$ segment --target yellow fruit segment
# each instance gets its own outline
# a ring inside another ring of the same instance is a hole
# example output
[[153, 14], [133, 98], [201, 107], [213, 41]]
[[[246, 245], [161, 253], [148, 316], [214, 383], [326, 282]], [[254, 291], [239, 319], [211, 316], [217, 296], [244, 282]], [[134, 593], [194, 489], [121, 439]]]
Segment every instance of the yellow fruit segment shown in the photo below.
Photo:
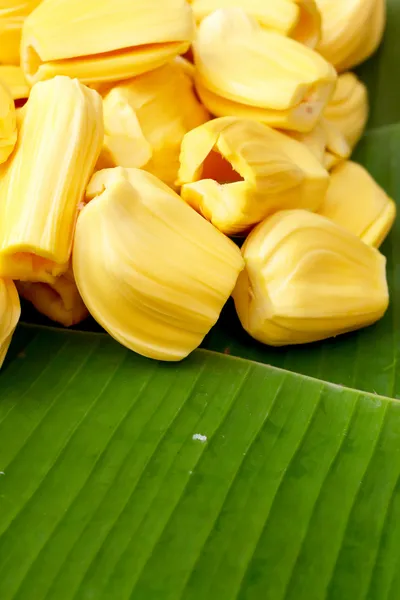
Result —
[[307, 133], [292, 132], [288, 133], [291, 137], [306, 145], [307, 147], [327, 170], [331, 170], [335, 166], [349, 157], [351, 153], [351, 149], [346, 139], [341, 130], [336, 127], [336, 124], [322, 117], [313, 130]]
[[1, 0], [0, 5], [0, 64], [13, 65], [19, 65], [20, 61], [20, 51], [21, 31], [25, 18], [40, 4], [41, 0]]
[[244, 10], [258, 21], [263, 28], [270, 30], [275, 30], [283, 35], [291, 37], [312, 48], [316, 45], [320, 37], [321, 29], [321, 18], [314, 0], [195, 0], [191, 0], [194, 15], [197, 23], [201, 22], [204, 18], [217, 9], [224, 8], [238, 7]]
[[305, 211], [295, 210], [279, 212], [267, 219], [251, 232], [242, 248], [246, 266], [239, 277], [233, 296], [238, 315], [245, 330], [258, 341], [275, 346], [306, 343], [324, 339], [369, 325], [382, 317], [388, 306], [388, 292], [385, 270], [386, 259], [375, 249], [363, 243], [360, 239], [323, 216]]
[[324, 113], [325, 119], [336, 126], [345, 138], [352, 149], [358, 142], [365, 128], [368, 118], [368, 98], [366, 86], [352, 73], [348, 72], [340, 75], [338, 78], [336, 90], [332, 98], [326, 107]]
[[0, 173], [0, 276], [29, 281], [52, 282], [55, 277], [67, 270], [71, 251], [73, 233], [79, 204], [101, 149], [103, 138], [102, 102], [99, 94], [76, 81], [63, 77], [56, 77], [50, 81], [35, 84], [22, 114], [18, 142], [15, 151]]
[[319, 162], [305, 146], [281, 133], [254, 121], [226, 117], [213, 120], [189, 132], [183, 140], [180, 159], [179, 184], [183, 184], [181, 191], [182, 198], [225, 234], [242, 234], [271, 213], [284, 208], [304, 208], [315, 211], [320, 206], [328, 185], [328, 174]]
[[12, 95], [8, 87], [6, 87], [0, 80], [0, 164], [5, 162], [8, 159], [14, 148], [17, 140], [17, 126], [16, 113]]
[[141, 0], [131, 3], [126, 0], [57, 0], [47, 0], [26, 19], [23, 29], [21, 48], [21, 63], [28, 81], [32, 83], [59, 75], [65, 75], [78, 78], [85, 83], [120, 80], [135, 76], [158, 67], [167, 62], [173, 57], [186, 51], [192, 39], [194, 31], [194, 20], [190, 7], [185, 0]]
[[187, 72], [187, 67], [182, 65], [183, 61], [172, 61], [163, 67], [117, 85], [106, 94], [103, 101], [105, 133], [104, 147], [100, 161], [102, 166], [140, 167], [154, 174], [170, 186], [174, 185], [178, 173], [180, 145], [185, 133], [208, 120], [209, 116], [195, 95], [192, 78]]
[[17, 290], [22, 297], [32, 303], [37, 310], [52, 320], [62, 324], [67, 327], [77, 324], [86, 318], [89, 313], [82, 300], [79, 293], [73, 275], [71, 268], [66, 273], [56, 278], [53, 283], [31, 282], [20, 281], [16, 282]]
[[348, 70], [364, 61], [377, 49], [383, 34], [386, 18], [386, 0], [315, 0], [322, 17], [322, 36], [317, 46], [317, 50], [340, 71]]
[[0, 279], [0, 369], [3, 363], [13, 335], [16, 326], [19, 320], [20, 314], [20, 304], [18, 294], [15, 286], [12, 280], [8, 279]]
[[30, 88], [25, 78], [21, 67], [13, 65], [0, 65], [0, 83], [3, 83], [9, 90], [13, 99], [16, 100], [24, 99], [29, 96]]
[[396, 215], [396, 205], [362, 166], [348, 160], [334, 169], [331, 175], [329, 188], [323, 203], [318, 212], [328, 218], [332, 220], [357, 236], [365, 243], [375, 247], [379, 247], [391, 229]]
[[205, 106], [216, 116], [234, 116], [259, 120], [271, 126], [300, 131], [310, 131], [315, 125], [334, 91], [336, 80], [336, 71], [317, 53], [292, 39], [262, 28], [257, 21], [238, 8], [217, 10], [201, 22], [193, 47], [197, 71], [196, 78], [197, 90]]
[[239, 249], [227, 238], [183, 202], [181, 198], [154, 176], [142, 170], [115, 168], [97, 172], [92, 179], [87, 190], [88, 203], [80, 213], [77, 223], [73, 255], [73, 269], [79, 291], [92, 316], [116, 339], [125, 346], [145, 356], [168, 361], [181, 360], [197, 347], [216, 321], [235, 284], [244, 264]]

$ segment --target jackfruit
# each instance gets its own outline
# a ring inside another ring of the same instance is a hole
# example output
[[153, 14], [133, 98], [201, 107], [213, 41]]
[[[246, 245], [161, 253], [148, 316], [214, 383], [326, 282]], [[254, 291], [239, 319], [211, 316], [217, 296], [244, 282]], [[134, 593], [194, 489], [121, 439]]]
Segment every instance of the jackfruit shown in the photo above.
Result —
[[274, 127], [305, 132], [311, 130], [316, 124], [327, 103], [333, 94], [336, 82], [336, 73], [333, 67], [314, 51], [295, 41], [272, 31], [266, 31], [240, 8], [219, 9], [203, 20], [198, 28], [197, 36], [193, 45], [196, 70], [196, 87], [202, 102], [211, 113], [217, 116], [233, 116], [258, 120]]
[[171, 361], [181, 360], [197, 347], [216, 321], [235, 284], [243, 263], [240, 251], [232, 242], [194, 211], [174, 192], [154, 176], [143, 170], [117, 168], [96, 172], [87, 189], [88, 204], [80, 212], [77, 223], [73, 254], [73, 271], [80, 294], [93, 317], [116, 339], [125, 346], [147, 357]]
[[258, 341], [275, 346], [306, 343], [324, 339], [367, 326], [381, 318], [387, 309], [389, 299], [385, 269], [386, 259], [379, 251], [365, 244], [357, 237], [332, 221], [320, 215], [301, 210], [280, 211], [261, 223], [251, 232], [242, 248], [242, 252], [246, 265], [239, 277], [233, 296], [239, 318], [245, 330]]
[[117, 85], [106, 94], [103, 101], [105, 133], [104, 146], [100, 161], [101, 167], [111, 167], [115, 166], [143, 168], [155, 175], [170, 186], [174, 184], [178, 174], [180, 145], [186, 132], [208, 120], [209, 116], [207, 112], [197, 99], [193, 87], [193, 81], [182, 62], [172, 61], [158, 69]]
[[0, 279], [0, 369], [3, 363], [10, 344], [15, 329], [20, 317], [20, 306], [19, 297], [15, 286], [12, 280], [8, 279]]
[[16, 286], [20, 296], [27, 300], [41, 313], [50, 319], [68, 327], [75, 325], [85, 319], [89, 313], [80, 296], [73, 276], [72, 269], [70, 269], [55, 279], [53, 283], [17, 281]]
[[0, 64], [11, 65], [19, 65], [20, 61], [20, 53], [21, 31], [25, 18], [40, 4], [41, 0], [1, 0], [0, 7]]
[[0, 83], [3, 83], [9, 90], [13, 99], [15, 100], [19, 100], [28, 98], [30, 90], [30, 86], [28, 84], [20, 67], [13, 65], [0, 65]]
[[16, 144], [17, 138], [17, 118], [13, 99], [10, 90], [0, 80], [0, 164], [4, 163], [10, 156]]
[[181, 196], [189, 204], [224, 233], [237, 235], [243, 234], [268, 215], [284, 208], [304, 208], [316, 211], [323, 200], [328, 184], [328, 173], [307, 147], [282, 133], [254, 121], [229, 117], [212, 120], [187, 133], [183, 140], [180, 158], [180, 166], [178, 183], [182, 185]]
[[103, 143], [103, 122], [101, 97], [96, 92], [79, 83], [66, 77], [57, 77], [47, 82], [41, 82], [33, 87], [28, 101], [23, 110], [16, 149], [8, 162], [1, 167], [0, 180], [0, 276], [29, 281], [53, 282], [54, 278], [67, 270], [71, 251], [74, 228], [78, 210], [88, 180], [92, 173]]
[[316, 49], [340, 72], [347, 70], [359, 64], [368, 58], [377, 48], [382, 38], [385, 26], [386, 16], [386, 0], [315, 0], [322, 17], [322, 35]]
[[318, 212], [322, 215], [332, 220], [357, 236], [365, 243], [378, 248], [389, 232], [393, 224], [396, 214], [396, 205], [363, 167], [351, 161], [347, 161], [339, 165], [332, 171], [328, 191]]
[[258, 21], [261, 26], [268, 30], [274, 30], [281, 34], [292, 38], [310, 47], [314, 48], [319, 40], [321, 32], [321, 18], [315, 0], [269, 0], [265, 3], [265, 0], [189, 0], [192, 6], [196, 22], [200, 23], [204, 18], [217, 9], [224, 8], [238, 7], [244, 10]]
[[78, 78], [85, 83], [93, 83], [126, 79], [154, 69], [187, 50], [194, 34], [194, 20], [191, 9], [185, 0], [138, 0], [130, 4], [125, 0], [53, 0], [46, 0], [25, 21], [22, 34], [21, 49], [21, 65], [30, 84], [62, 74]]
[[338, 77], [337, 86], [334, 95], [326, 107], [324, 113], [325, 120], [336, 126], [346, 139], [351, 149], [353, 149], [359, 140], [365, 128], [368, 118], [368, 98], [366, 86], [351, 72], [347, 72]]

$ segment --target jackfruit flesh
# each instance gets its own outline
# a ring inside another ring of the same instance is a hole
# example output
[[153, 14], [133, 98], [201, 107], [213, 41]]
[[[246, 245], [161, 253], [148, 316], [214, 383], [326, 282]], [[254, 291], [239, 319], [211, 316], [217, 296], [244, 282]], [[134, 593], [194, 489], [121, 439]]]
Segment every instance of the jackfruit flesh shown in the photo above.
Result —
[[233, 116], [256, 119], [274, 127], [306, 132], [314, 127], [334, 91], [336, 80], [336, 73], [333, 67], [314, 51], [295, 41], [272, 31], [265, 31], [254, 19], [238, 8], [217, 10], [201, 22], [193, 45], [196, 70], [196, 85], [199, 96], [211, 113], [217, 116]]
[[53, 283], [34, 282], [20, 281], [16, 282], [17, 289], [21, 297], [27, 300], [41, 313], [50, 319], [67, 327], [75, 325], [85, 319], [89, 313], [80, 296], [73, 275], [72, 268], [65, 273], [56, 278]]
[[268, 30], [272, 30], [294, 39], [308, 46], [314, 48], [319, 39], [321, 31], [321, 17], [314, 0], [270, 0], [266, 2], [262, 0], [190, 0], [196, 22], [200, 23], [204, 18], [217, 9], [224, 8], [238, 7], [244, 10], [258, 21], [262, 27]]
[[0, 64], [9, 65], [19, 65], [20, 61], [20, 53], [21, 31], [25, 18], [40, 4], [41, 0], [2, 0], [0, 4]]
[[240, 251], [233, 243], [183, 202], [181, 198], [154, 176], [142, 170], [115, 168], [97, 172], [89, 184], [87, 191], [88, 204], [82, 209], [78, 218], [73, 253], [73, 269], [79, 291], [92, 316], [116, 339], [125, 346], [145, 356], [170, 361], [181, 360], [197, 347], [216, 321], [235, 284], [243, 263]]
[[14, 101], [28, 98], [30, 90], [30, 86], [28, 84], [20, 67], [15, 65], [0, 65], [0, 82], [8, 88]]
[[104, 146], [100, 161], [102, 166], [107, 167], [120, 166], [125, 167], [144, 168], [172, 187], [178, 174], [180, 146], [185, 133], [208, 120], [208, 113], [198, 100], [193, 89], [193, 81], [182, 61], [172, 61], [158, 69], [114, 86], [105, 96], [103, 101], [105, 132]]
[[278, 212], [261, 223], [251, 232], [242, 248], [246, 267], [239, 277], [233, 295], [237, 312], [244, 329], [257, 340], [275, 346], [306, 343], [320, 340], [370, 325], [382, 317], [388, 307], [388, 292], [385, 269], [386, 259], [375, 249], [363, 243], [359, 238], [325, 217], [307, 211], [293, 210]]
[[0, 276], [29, 281], [53, 282], [54, 278], [67, 270], [71, 252], [73, 235], [79, 204], [101, 149], [103, 138], [103, 123], [101, 98], [96, 92], [74, 80], [64, 77], [57, 77], [47, 82], [42, 82], [34, 86], [22, 115], [17, 146], [10, 160], [3, 166], [0, 176]]
[[318, 212], [355, 234], [365, 243], [375, 247], [379, 247], [389, 232], [396, 216], [396, 205], [363, 167], [351, 161], [347, 161], [338, 166], [332, 171], [328, 191]]
[[15, 146], [17, 139], [17, 118], [14, 103], [11, 92], [8, 87], [0, 81], [0, 164], [4, 163], [9, 158]]
[[194, 21], [190, 6], [183, 0], [143, 0], [132, 3], [128, 6], [126, 0], [88, 0], [46, 0], [25, 21], [22, 34], [21, 49], [21, 64], [27, 79], [31, 83], [61, 75], [79, 78], [83, 83], [93, 83], [105, 81], [116, 81], [135, 76], [158, 67], [187, 50], [194, 34]]
[[182, 185], [181, 194], [183, 199], [224, 233], [238, 235], [246, 232], [257, 223], [273, 212], [286, 208], [304, 208], [316, 211], [323, 200], [328, 184], [328, 174], [319, 161], [306, 146], [271, 128], [256, 121], [227, 117], [212, 120], [187, 133], [182, 144], [178, 183]]
[[8, 279], [0, 279], [0, 369], [3, 363], [15, 329], [20, 317], [20, 304], [17, 290], [12, 280]]
[[322, 17], [322, 35], [317, 47], [318, 51], [341, 72], [349, 69], [359, 64], [368, 58], [377, 48], [382, 38], [386, 20], [386, 0], [315, 0]]
[[357, 144], [365, 128], [368, 118], [368, 101], [367, 90], [364, 84], [352, 72], [348, 72], [338, 76], [337, 86], [334, 95], [326, 107], [324, 113], [325, 120], [334, 125], [342, 134], [346, 139], [351, 149]]

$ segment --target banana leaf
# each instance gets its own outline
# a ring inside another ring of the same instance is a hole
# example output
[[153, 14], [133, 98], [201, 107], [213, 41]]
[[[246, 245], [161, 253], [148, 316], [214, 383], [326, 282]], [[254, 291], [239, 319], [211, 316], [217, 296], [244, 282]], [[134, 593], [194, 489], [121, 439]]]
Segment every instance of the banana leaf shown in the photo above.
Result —
[[398, 598], [400, 540], [400, 402], [338, 386], [256, 363], [201, 350], [180, 365], [156, 363], [130, 353], [104, 335], [20, 327], [2, 378], [0, 419], [0, 599], [131, 599], [139, 600], [292, 598], [296, 600]]
[[[400, 225], [399, 221], [381, 250], [387, 255], [391, 305], [384, 319], [370, 328], [318, 344], [278, 350], [258, 344], [243, 332], [230, 303], [200, 350], [181, 364], [164, 364], [142, 358], [119, 346], [90, 321], [80, 328], [90, 331], [67, 331], [50, 327], [26, 307], [23, 320], [35, 323], [19, 325], [0, 376], [0, 600], [399, 600], [400, 596], [400, 346]], [[369, 87], [371, 106], [369, 129], [355, 155], [399, 204], [400, 194], [400, 90], [395, 77], [400, 47], [400, 0], [388, 0], [388, 29], [381, 49], [357, 71]]]

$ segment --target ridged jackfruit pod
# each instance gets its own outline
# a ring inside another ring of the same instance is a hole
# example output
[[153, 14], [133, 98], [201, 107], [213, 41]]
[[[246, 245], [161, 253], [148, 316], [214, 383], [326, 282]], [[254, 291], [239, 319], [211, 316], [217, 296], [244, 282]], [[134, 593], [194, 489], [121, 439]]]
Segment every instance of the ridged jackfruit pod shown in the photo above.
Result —
[[340, 72], [350, 69], [366, 60], [378, 47], [384, 31], [386, 19], [386, 0], [315, 0], [322, 17], [322, 35], [316, 49]]
[[242, 248], [246, 266], [239, 277], [233, 296], [238, 315], [243, 326], [250, 335], [261, 342], [275, 346], [299, 344], [321, 340], [370, 325], [382, 317], [387, 308], [389, 300], [385, 269], [386, 259], [379, 251], [363, 243], [360, 239], [330, 220], [320, 215], [305, 210], [280, 211], [263, 222], [251, 232]]
[[205, 108], [199, 102], [194, 91], [193, 81], [181, 61], [172, 61], [160, 68], [127, 81], [119, 83], [106, 94], [103, 101], [105, 134], [104, 147], [99, 162], [102, 167], [120, 166], [130, 168], [143, 168], [155, 175], [170, 186], [174, 184], [178, 174], [180, 146], [185, 133], [208, 120], [209, 116]]
[[73, 254], [73, 271], [79, 291], [92, 316], [116, 339], [125, 346], [147, 357], [171, 361], [181, 360], [197, 347], [217, 320], [221, 310], [231, 293], [243, 264], [240, 250], [227, 238], [183, 202], [181, 198], [154, 176], [142, 170], [117, 168], [96, 172], [87, 189], [88, 204], [80, 212], [77, 223]]
[[9, 88], [0, 81], [0, 164], [4, 163], [10, 156], [17, 142], [17, 126], [16, 113], [13, 99]]
[[224, 8], [238, 7], [243, 9], [258, 21], [260, 25], [266, 29], [276, 31], [281, 34], [292, 38], [310, 47], [314, 48], [319, 40], [321, 33], [321, 17], [318, 9], [315, 0], [261, 0], [189, 0], [192, 6], [196, 22], [200, 23], [204, 18], [217, 9]]
[[0, 369], [4, 361], [7, 352], [15, 329], [20, 317], [20, 306], [19, 297], [15, 286], [12, 280], [8, 279], [0, 279]]
[[41, 313], [50, 319], [67, 327], [74, 325], [84, 320], [89, 314], [87, 309], [79, 293], [73, 275], [71, 268], [65, 273], [56, 278], [53, 283], [17, 281], [16, 286], [20, 296], [27, 300]]
[[338, 78], [337, 85], [334, 95], [325, 108], [324, 115], [325, 119], [336, 126], [346, 139], [351, 149], [353, 149], [363, 134], [368, 118], [368, 94], [366, 86], [351, 72], [341, 74]]
[[0, 83], [3, 83], [9, 90], [13, 99], [18, 100], [28, 98], [30, 90], [30, 87], [25, 78], [21, 67], [13, 65], [0, 65]]
[[21, 63], [27, 79], [31, 83], [61, 75], [79, 78], [84, 83], [123, 80], [157, 68], [188, 48], [194, 33], [194, 20], [191, 8], [185, 0], [140, 0], [130, 3], [125, 0], [47, 0], [26, 19], [23, 29], [21, 47]]
[[313, 128], [334, 91], [337, 76], [334, 68], [317, 53], [292, 39], [262, 28], [255, 19], [249, 16], [240, 8], [219, 9], [202, 21], [198, 28], [197, 36], [193, 45], [196, 69], [196, 87], [202, 102], [211, 113], [217, 116], [233, 116], [258, 120], [275, 127], [306, 132]]
[[242, 234], [273, 212], [286, 208], [303, 208], [316, 211], [323, 200], [329, 181], [327, 172], [306, 146], [267, 126], [251, 120], [224, 117], [212, 120], [187, 133], [182, 143], [178, 184], [182, 185], [181, 194], [183, 199], [225, 234]]
[[351, 149], [342, 131], [338, 129], [334, 123], [322, 117], [312, 131], [307, 133], [293, 132], [289, 132], [289, 136], [306, 145], [309, 149], [325, 168], [329, 171], [338, 164], [349, 157], [351, 153]]
[[25, 18], [40, 4], [41, 0], [1, 0], [0, 5], [0, 64], [13, 65], [19, 65], [20, 61], [20, 51], [21, 31]]
[[384, 240], [392, 227], [396, 214], [396, 205], [363, 167], [351, 161], [347, 161], [336, 167], [331, 173], [328, 191], [318, 212], [322, 215], [332, 220], [357, 236], [365, 243], [378, 248]]
[[0, 178], [0, 276], [29, 281], [53, 282], [54, 278], [67, 270], [71, 252], [73, 235], [79, 204], [100, 152], [103, 140], [102, 98], [94, 91], [74, 80], [64, 77], [57, 77], [47, 82], [42, 82], [33, 86], [29, 99], [22, 112], [17, 146], [10, 160], [1, 167]]

